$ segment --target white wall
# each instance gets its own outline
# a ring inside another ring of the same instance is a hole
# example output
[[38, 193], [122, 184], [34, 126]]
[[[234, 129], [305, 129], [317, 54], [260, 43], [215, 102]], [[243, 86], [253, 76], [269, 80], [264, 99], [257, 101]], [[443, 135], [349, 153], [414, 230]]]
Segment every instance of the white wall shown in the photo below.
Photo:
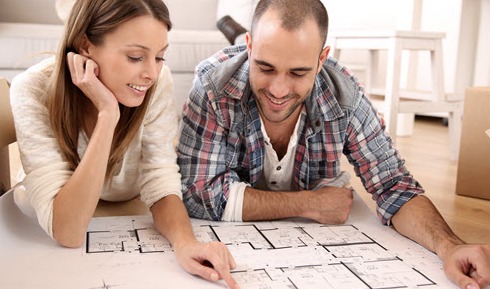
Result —
[[389, 28], [408, 29], [411, 13], [404, 13], [410, 9], [409, 5], [411, 1], [407, 0], [373, 0], [369, 1], [357, 0], [322, 0], [328, 11], [330, 20], [330, 28], [334, 30], [341, 29], [385, 29]]
[[[488, 52], [490, 48], [490, 43], [486, 36], [490, 34], [490, 0], [423, 0], [422, 12], [421, 29], [426, 31], [446, 32], [446, 37], [443, 42], [445, 74], [445, 87], [448, 92], [463, 92], [466, 87], [474, 85], [490, 85], [490, 57]], [[412, 8], [415, 0], [322, 0], [326, 6], [329, 13], [331, 30], [350, 29], [391, 29], [410, 30], [412, 25]], [[55, 13], [55, 0], [0, 0], [0, 22], [22, 22], [33, 23], [62, 24]], [[430, 83], [428, 55], [419, 54], [418, 69], [416, 75], [416, 87], [420, 89], [430, 89]], [[360, 64], [365, 65], [368, 53], [358, 52], [349, 53], [345, 64]], [[408, 62], [408, 56], [404, 55], [404, 61]], [[358, 76], [363, 76], [361, 71]]]
[[[442, 2], [433, 0], [424, 0], [422, 20], [422, 30], [433, 31], [440, 31], [446, 33], [446, 37], [443, 41], [444, 62], [445, 82], [446, 92], [458, 92], [455, 86], [456, 68], [458, 54], [459, 40], [459, 36], [461, 21], [461, 10], [463, 0], [446, 0]], [[419, 65], [418, 81], [423, 82], [422, 78], [425, 71], [430, 71], [430, 68], [428, 58], [426, 60], [422, 59]], [[425, 87], [430, 87], [430, 83], [425, 82]], [[430, 77], [425, 77], [425, 81], [430, 80]]]
[[[411, 30], [414, 23], [412, 23], [414, 0], [373, 0], [369, 1], [357, 0], [322, 0], [327, 8], [329, 13], [331, 30], [354, 29], [363, 29], [384, 30], [388, 29]], [[457, 62], [462, 0], [447, 0], [443, 1], [429, 0], [423, 0], [420, 27], [421, 31], [446, 32], [446, 37], [443, 41], [445, 84], [446, 91], [455, 92], [455, 79]], [[431, 89], [430, 68], [430, 60], [428, 52], [413, 52], [418, 60], [416, 66], [415, 89], [426, 90]], [[348, 53], [341, 61], [347, 65], [352, 64], [357, 65], [366, 65], [367, 59], [367, 53], [357, 51]], [[405, 86], [408, 69], [409, 53], [404, 53], [404, 66], [401, 84]], [[381, 62], [383, 65], [385, 55], [381, 54]], [[382, 67], [380, 71], [382, 76], [384, 71]], [[360, 72], [361, 81], [363, 76]]]
[[490, 39], [488, 38], [490, 34], [490, 0], [482, 0], [480, 3], [480, 17], [478, 23], [478, 36], [477, 40], [475, 66], [474, 72], [473, 85], [478, 86], [490, 86]]
[[62, 23], [56, 14], [55, 5], [56, 0], [0, 0], [0, 22], [9, 22], [55, 24], [60, 24]]

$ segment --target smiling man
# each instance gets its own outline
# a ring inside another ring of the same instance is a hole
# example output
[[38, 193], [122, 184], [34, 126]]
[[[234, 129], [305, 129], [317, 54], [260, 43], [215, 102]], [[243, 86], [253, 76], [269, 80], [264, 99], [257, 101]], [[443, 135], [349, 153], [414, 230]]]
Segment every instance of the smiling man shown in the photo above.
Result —
[[349, 178], [340, 169], [340, 159], [343, 153], [352, 165], [367, 191], [376, 200], [378, 216], [383, 224], [392, 225], [399, 232], [438, 254], [444, 263], [447, 276], [462, 288], [482, 288], [490, 283], [490, 245], [467, 245], [453, 233], [429, 199], [423, 195], [424, 190], [405, 167], [403, 161], [357, 79], [334, 59], [328, 57], [329, 47], [325, 47], [328, 27], [328, 17], [324, 5], [318, 0], [261, 0], [254, 13], [251, 32], [246, 34], [246, 44], [228, 47], [198, 65], [189, 100], [185, 106], [178, 154], [184, 199], [188, 212], [192, 217], [228, 221], [272, 220], [290, 217], [303, 217], [327, 224], [339, 224], [347, 221], [353, 198], [351, 190], [344, 187]]

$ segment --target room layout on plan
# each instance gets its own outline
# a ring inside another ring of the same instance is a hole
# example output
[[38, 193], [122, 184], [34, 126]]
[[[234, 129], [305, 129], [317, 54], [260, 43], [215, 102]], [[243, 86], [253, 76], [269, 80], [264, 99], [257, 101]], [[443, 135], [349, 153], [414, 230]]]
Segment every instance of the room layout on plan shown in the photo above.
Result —
[[[232, 272], [232, 276], [236, 279], [242, 288], [283, 288], [288, 289], [337, 288], [415, 288], [419, 287], [430, 288], [437, 285], [411, 262], [407, 262], [397, 254], [391, 251], [351, 224], [331, 226], [308, 222], [292, 221], [237, 223], [214, 222], [192, 219], [192, 225], [197, 239], [203, 242], [220, 241], [227, 245], [235, 259], [237, 266]], [[127, 219], [115, 218], [113, 222], [104, 222], [102, 217], [100, 222], [92, 222], [87, 233], [86, 254], [132, 253], [136, 259], [139, 254], [173, 254], [171, 244], [154, 229], [151, 217], [145, 216], [132, 217]]]

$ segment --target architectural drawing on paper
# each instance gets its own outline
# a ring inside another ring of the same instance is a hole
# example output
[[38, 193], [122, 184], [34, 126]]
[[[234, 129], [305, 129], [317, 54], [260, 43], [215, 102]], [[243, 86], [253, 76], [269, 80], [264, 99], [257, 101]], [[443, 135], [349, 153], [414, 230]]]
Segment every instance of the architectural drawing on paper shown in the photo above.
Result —
[[[321, 288], [415, 288], [420, 287], [429, 288], [438, 286], [418, 268], [414, 264], [418, 262], [408, 262], [397, 254], [389, 250], [353, 225], [328, 226], [315, 223], [287, 221], [244, 223], [232, 223], [192, 220], [193, 228], [198, 240], [205, 242], [220, 241], [226, 244], [233, 255], [237, 264], [232, 274], [242, 288], [258, 288], [262, 289], [277, 288], [298, 289]], [[153, 228], [151, 217], [141, 216], [128, 219], [125, 224], [120, 217], [114, 223], [92, 222], [87, 233], [86, 254], [115, 252], [143, 253], [173, 254], [170, 244]]]
[[114, 285], [106, 284], [106, 283], [103, 279], [102, 284], [100, 287], [94, 287], [89, 289], [111, 289], [116, 287], [119, 285]]
[[161, 252], [170, 252], [172, 251], [170, 243], [154, 229], [151, 220], [135, 218], [126, 224], [121, 224], [121, 223], [110, 225], [110, 228], [101, 228], [96, 224], [92, 225], [92, 229], [87, 232], [86, 243], [86, 253], [128, 252], [148, 253]]

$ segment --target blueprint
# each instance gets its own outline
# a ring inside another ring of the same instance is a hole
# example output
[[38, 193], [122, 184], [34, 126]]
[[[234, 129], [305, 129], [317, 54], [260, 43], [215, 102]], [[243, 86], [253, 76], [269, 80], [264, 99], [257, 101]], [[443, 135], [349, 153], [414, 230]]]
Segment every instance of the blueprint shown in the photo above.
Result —
[[[392, 288], [457, 288], [446, 279], [437, 256], [398, 234], [388, 227], [380, 225], [373, 217], [373, 223], [363, 221], [358, 224], [352, 223], [334, 226], [323, 225], [306, 220], [291, 220], [268, 222], [236, 223], [216, 222], [191, 219], [196, 238], [203, 242], [220, 241], [227, 245], [235, 259], [237, 266], [232, 272], [232, 276], [236, 279], [242, 288], [270, 289], [274, 288], [295, 289], [326, 288], [345, 289]], [[90, 224], [83, 254], [102, 256], [132, 256], [119, 258], [116, 267], [127, 268], [140, 263], [147, 255], [158, 256], [160, 260], [174, 257], [171, 245], [153, 228], [151, 216], [130, 216], [126, 217], [112, 217], [94, 218]], [[90, 288], [124, 288], [124, 279], [117, 280], [111, 285], [103, 279], [100, 286]], [[206, 286], [213, 285], [217, 288], [224, 288], [224, 283], [207, 282]]]

